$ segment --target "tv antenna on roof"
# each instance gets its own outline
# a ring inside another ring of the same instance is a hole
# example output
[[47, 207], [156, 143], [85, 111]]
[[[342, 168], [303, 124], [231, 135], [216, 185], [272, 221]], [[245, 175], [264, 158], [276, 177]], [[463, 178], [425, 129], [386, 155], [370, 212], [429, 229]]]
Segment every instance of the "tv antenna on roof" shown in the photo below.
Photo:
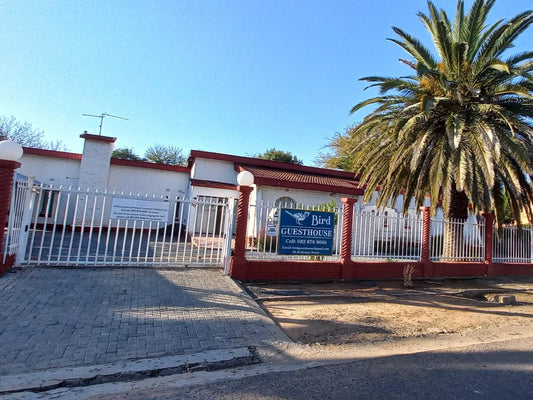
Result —
[[113, 115], [105, 112], [100, 115], [82, 114], [82, 116], [100, 118], [101, 120], [99, 128], [99, 135], [103, 135], [102, 134], [103, 121], [105, 117], [111, 117], [124, 120], [128, 120], [130, 119], [119, 116]]

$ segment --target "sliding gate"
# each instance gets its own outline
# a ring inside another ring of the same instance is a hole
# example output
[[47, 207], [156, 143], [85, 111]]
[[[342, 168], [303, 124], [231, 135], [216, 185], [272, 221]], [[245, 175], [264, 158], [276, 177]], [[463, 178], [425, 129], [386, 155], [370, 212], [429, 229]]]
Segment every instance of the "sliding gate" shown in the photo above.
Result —
[[61, 266], [226, 266], [231, 245], [233, 214], [235, 199], [229, 198], [208, 197], [197, 199], [186, 199], [178, 196], [129, 194], [94, 190], [86, 190], [30, 184], [29, 200], [24, 213], [16, 264]]

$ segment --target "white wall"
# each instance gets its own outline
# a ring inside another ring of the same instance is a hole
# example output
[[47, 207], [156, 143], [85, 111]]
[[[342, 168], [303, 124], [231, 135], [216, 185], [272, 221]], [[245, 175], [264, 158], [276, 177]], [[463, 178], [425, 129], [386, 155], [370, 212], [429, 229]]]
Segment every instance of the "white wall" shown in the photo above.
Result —
[[333, 199], [338, 207], [342, 206], [341, 198], [346, 197], [357, 197], [357, 196], [342, 194], [332, 194], [328, 192], [311, 191], [296, 189], [275, 188], [267, 186], [265, 186], [258, 188], [261, 192], [260, 197], [262, 200], [263, 204], [267, 203], [274, 203], [279, 197], [289, 197], [296, 201], [297, 204], [312, 205], [321, 205], [325, 203], [330, 203]]
[[191, 172], [191, 178], [194, 179], [222, 182], [232, 184], [237, 184], [236, 178], [238, 173], [235, 171], [233, 162], [214, 160], [210, 160], [199, 158], [195, 158], [195, 163], [194, 168]]
[[139, 193], [162, 194], [169, 193], [167, 194], [177, 195], [181, 197], [187, 194], [189, 179], [189, 173], [143, 168], [136, 168], [125, 166], [111, 164], [109, 172], [108, 189], [111, 190]]
[[34, 155], [26, 155], [25, 153], [20, 161], [22, 166], [16, 171], [27, 176], [34, 176], [37, 181], [48, 184], [79, 187], [79, 172], [81, 160], [76, 160], [61, 158], [46, 157]]
[[[372, 209], [376, 204], [378, 193], [376, 190], [373, 195], [370, 201], [366, 203], [359, 203], [356, 205], [356, 209], [363, 208], [367, 209]], [[401, 213], [403, 208], [403, 197], [401, 194], [396, 200], [393, 208], [397, 211], [395, 212]], [[419, 211], [415, 204], [414, 199], [412, 199], [410, 203], [409, 208], [408, 215], [416, 215]], [[427, 197], [424, 202], [424, 206], [430, 206], [430, 201]], [[390, 203], [388, 206], [390, 207]]]

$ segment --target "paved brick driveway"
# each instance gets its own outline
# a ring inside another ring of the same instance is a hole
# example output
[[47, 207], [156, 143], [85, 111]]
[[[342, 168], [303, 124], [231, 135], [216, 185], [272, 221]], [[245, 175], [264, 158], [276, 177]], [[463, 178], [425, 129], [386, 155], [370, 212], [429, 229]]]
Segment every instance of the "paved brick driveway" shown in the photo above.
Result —
[[224, 349], [254, 345], [259, 346], [288, 340], [283, 333], [245, 293], [218, 269], [190, 269], [162, 270], [145, 268], [141, 269], [76, 269], [26, 268], [0, 276], [0, 374], [12, 374], [56, 367], [82, 366], [120, 361], [130, 359], [192, 353], [208, 350]]

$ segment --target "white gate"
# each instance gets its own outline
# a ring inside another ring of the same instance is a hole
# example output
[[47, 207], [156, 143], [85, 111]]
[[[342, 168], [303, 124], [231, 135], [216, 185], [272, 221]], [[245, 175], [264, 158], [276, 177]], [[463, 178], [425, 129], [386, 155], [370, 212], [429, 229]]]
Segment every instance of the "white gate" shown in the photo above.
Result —
[[9, 213], [8, 228], [4, 240], [4, 256], [3, 263], [5, 264], [8, 256], [16, 255], [18, 251], [20, 234], [21, 234], [22, 221], [25, 208], [28, 207], [26, 203], [29, 185], [31, 185], [33, 181], [28, 182], [28, 177], [15, 172], [14, 179]]
[[40, 184], [32, 187], [22, 223], [26, 228], [20, 236], [20, 246], [17, 256], [17, 264], [59, 266], [227, 266], [231, 244], [233, 213], [235, 199], [225, 198], [187, 199], [167, 194], [149, 195], [119, 193], [108, 191], [74, 189]]

